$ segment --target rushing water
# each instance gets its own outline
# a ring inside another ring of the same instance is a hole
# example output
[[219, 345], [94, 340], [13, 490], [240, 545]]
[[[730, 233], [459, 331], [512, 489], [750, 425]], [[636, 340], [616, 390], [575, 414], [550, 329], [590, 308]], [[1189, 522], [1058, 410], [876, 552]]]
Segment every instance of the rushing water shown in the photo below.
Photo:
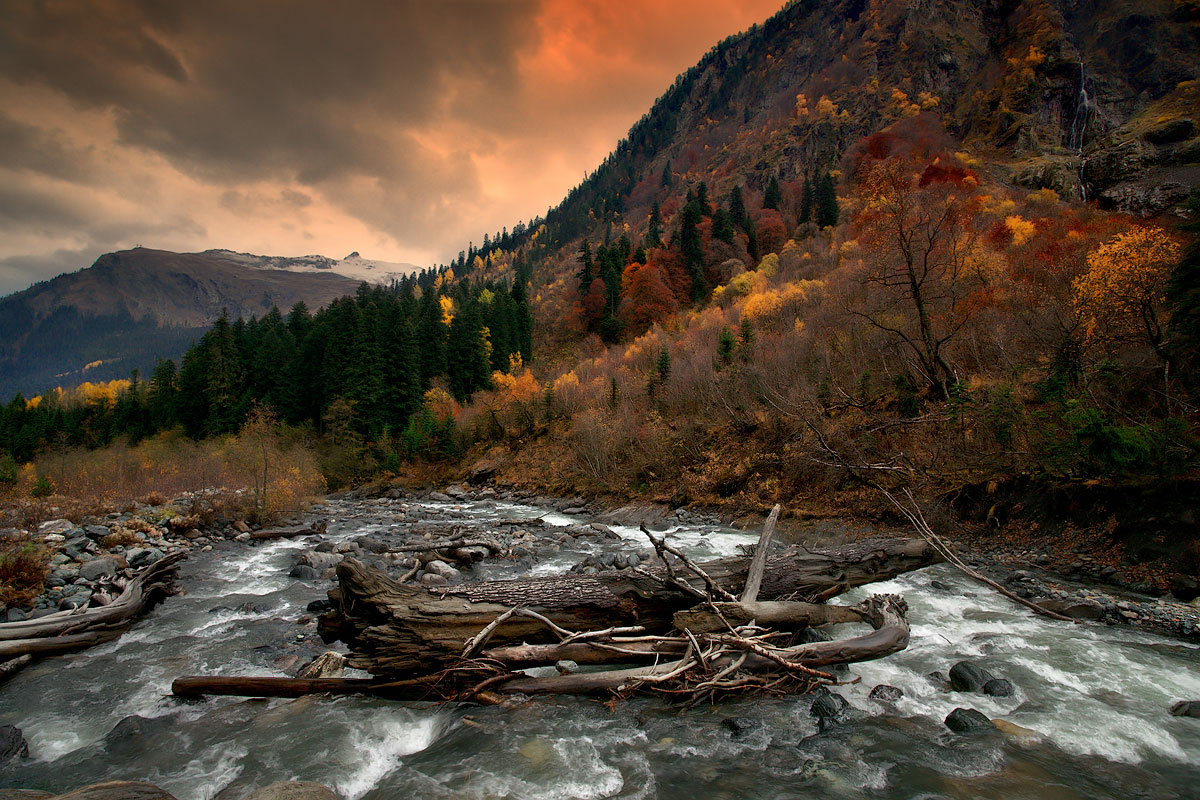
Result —
[[[1200, 798], [1200, 720], [1169, 716], [1172, 700], [1200, 697], [1200, 651], [1189, 645], [1127, 629], [1063, 624], [1035, 617], [940, 565], [860, 589], [837, 602], [851, 603], [874, 591], [899, 592], [909, 601], [912, 638], [908, 649], [881, 661], [851, 666], [858, 683], [836, 689], [852, 704], [848, 721], [819, 735], [806, 698], [767, 698], [685, 710], [648, 698], [608, 705], [589, 698], [535, 698], [514, 708], [392, 703], [373, 699], [316, 697], [268, 701], [227, 698], [185, 703], [166, 696], [173, 677], [186, 674], [277, 674], [324, 648], [296, 621], [329, 585], [286, 577], [301, 541], [278, 541], [252, 546], [230, 543], [190, 557], [180, 572], [186, 594], [168, 600], [119, 640], [79, 654], [41, 661], [0, 688], [0, 723], [22, 727], [32, 756], [0, 769], [0, 785], [60, 791], [107, 779], [149, 779], [184, 800], [240, 798], [256, 786], [287, 779], [313, 780], [333, 786], [346, 798], [795, 798]], [[969, 657], [1016, 685], [1014, 697], [998, 698], [944, 692], [925, 676]], [[387, 504], [333, 504], [328, 538], [340, 539], [387, 527]], [[729, 553], [755, 537], [731, 530], [688, 527], [671, 537], [697, 558]], [[971, 707], [1031, 730], [1030, 734], [955, 735], [941, 721], [956, 706]], [[634, 529], [616, 528], [629, 542], [580, 540], [536, 564], [536, 573], [559, 572], [600, 549], [643, 549], [644, 543]], [[493, 517], [540, 516], [543, 510], [508, 503], [425, 504], [428, 514]], [[881, 682], [902, 688], [905, 696], [892, 705], [868, 699], [870, 689]], [[484, 576], [513, 576], [520, 570], [511, 563], [482, 566]], [[544, 518], [556, 526], [581, 522], [552, 512]], [[750, 720], [750, 725], [735, 736], [726, 719]], [[130, 714], [144, 718], [123, 723], [132, 735], [109, 735]]]

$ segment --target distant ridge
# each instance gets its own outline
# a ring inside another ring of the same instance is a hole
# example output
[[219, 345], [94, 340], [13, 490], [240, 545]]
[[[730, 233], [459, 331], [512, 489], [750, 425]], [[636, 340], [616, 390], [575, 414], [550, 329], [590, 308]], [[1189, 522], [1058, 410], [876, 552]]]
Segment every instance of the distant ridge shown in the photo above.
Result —
[[136, 368], [146, 374], [158, 358], [176, 358], [226, 309], [231, 318], [261, 316], [277, 306], [283, 313], [302, 300], [313, 310], [356, 290], [362, 281], [385, 284], [418, 270], [415, 265], [367, 260], [355, 252], [341, 260], [318, 256], [289, 257], [263, 256], [223, 250], [182, 253], [140, 247], [102, 255], [90, 267], [62, 275], [0, 299], [0, 397], [11, 398], [17, 391], [30, 395], [55, 387], [127, 376]]

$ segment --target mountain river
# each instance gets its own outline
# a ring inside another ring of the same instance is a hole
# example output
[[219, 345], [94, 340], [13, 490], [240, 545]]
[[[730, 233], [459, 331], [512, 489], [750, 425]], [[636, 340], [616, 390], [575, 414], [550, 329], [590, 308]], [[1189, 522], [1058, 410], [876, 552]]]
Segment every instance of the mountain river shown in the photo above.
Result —
[[[851, 604], [874, 592], [900, 592], [909, 603], [913, 637], [907, 650], [881, 661], [852, 665], [845, 678], [860, 677], [859, 683], [834, 688], [851, 704], [847, 721], [819, 734], [806, 696], [741, 700], [685, 710], [650, 698], [609, 704], [585, 697], [534, 698], [513, 707], [395, 703], [372, 699], [316, 697], [271, 701], [224, 698], [185, 702], [168, 697], [171, 679], [186, 674], [283, 675], [324, 649], [310, 626], [296, 624], [309, 602], [324, 597], [329, 581], [305, 581], [287, 576], [296, 556], [313, 542], [278, 540], [255, 545], [227, 542], [190, 556], [179, 572], [184, 594], [168, 599], [118, 640], [80, 653], [37, 662], [0, 688], [0, 722], [23, 729], [31, 755], [0, 768], [0, 785], [60, 792], [106, 779], [148, 780], [184, 800], [237, 800], [256, 787], [280, 780], [312, 780], [334, 787], [346, 800], [470, 798], [914, 798], [1200, 798], [1200, 719], [1169, 716], [1172, 701], [1200, 698], [1200, 650], [1189, 644], [1121, 627], [1064, 624], [1034, 616], [943, 564], [859, 589], [833, 602]], [[535, 507], [488, 500], [454, 502], [332, 501], [313, 515], [329, 520], [326, 538], [336, 541], [388, 528], [397, 509], [440, 520], [540, 517], [556, 527], [591, 521]], [[616, 527], [622, 541], [581, 538], [530, 564], [511, 561], [476, 564], [473, 579], [563, 572], [589, 555], [645, 549], [646, 541], [634, 528]], [[1007, 699], [946, 692], [926, 676], [969, 657], [1016, 686]], [[733, 553], [757, 536], [712, 525], [676, 529], [670, 539], [698, 560]], [[942, 721], [958, 705], [1010, 721], [1030, 732], [959, 735]], [[867, 697], [878, 683], [900, 687], [905, 695], [893, 704]]]

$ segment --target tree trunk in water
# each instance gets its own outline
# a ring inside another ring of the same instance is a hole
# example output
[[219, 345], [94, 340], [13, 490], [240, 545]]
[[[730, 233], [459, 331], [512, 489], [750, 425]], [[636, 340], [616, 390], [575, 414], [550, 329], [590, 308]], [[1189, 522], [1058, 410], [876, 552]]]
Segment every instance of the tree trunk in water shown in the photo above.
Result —
[[[445, 587], [435, 591], [398, 584], [381, 571], [348, 557], [336, 568], [340, 584], [328, 593], [334, 608], [320, 618], [320, 633], [326, 641], [342, 640], [352, 648], [347, 665], [391, 678], [427, 674], [455, 663], [473, 637], [509, 608], [522, 607], [538, 612], [560, 627], [573, 631], [597, 630], [614, 626], [642, 625], [649, 632], [665, 632], [673, 627], [673, 613], [695, 606], [695, 597], [659, 579], [666, 576], [662, 567], [596, 574], [592, 576], [566, 575]], [[795, 599], [820, 602], [856, 587], [940, 561], [935, 549], [925, 541], [875, 538], [814, 552], [795, 547], [768, 557], [757, 598], [762, 600]], [[544, 622], [514, 614], [490, 633], [490, 647], [555, 641]], [[717, 559], [700, 565], [716, 584], [736, 595], [744, 587], [750, 558]], [[683, 578], [703, 592], [703, 583], [689, 575]]]

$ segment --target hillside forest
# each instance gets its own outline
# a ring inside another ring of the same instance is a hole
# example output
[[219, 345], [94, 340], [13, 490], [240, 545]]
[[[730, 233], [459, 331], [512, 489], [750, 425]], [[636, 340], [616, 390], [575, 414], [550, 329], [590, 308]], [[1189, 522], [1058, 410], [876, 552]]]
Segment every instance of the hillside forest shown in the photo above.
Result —
[[[1158, 212], [1097, 201], [1085, 173], [1028, 181], [1013, 142], [979, 116], [964, 126], [965, 100], [829, 64], [800, 91], [779, 76], [803, 25], [818, 30], [822, 21], [793, 3], [763, 28], [725, 41], [676, 82], [599, 169], [548, 214], [473, 243], [453, 261], [386, 288], [367, 288], [313, 313], [302, 306], [250, 320], [219, 319], [176, 364], [162, 361], [150, 376], [9, 400], [0, 413], [0, 481], [16, 493], [69, 491], [68, 453], [133, 451], [148, 442], [219, 441], [266, 417], [281, 442], [307, 450], [331, 490], [381, 475], [424, 479], [473, 473], [544, 490], [759, 508], [780, 500], [832, 510], [860, 509], [873, 486], [906, 486], [931, 499], [1018, 480], [1131, 482], [1190, 474], [1197, 458], [1197, 356], [1200, 351], [1200, 251], [1196, 244], [1199, 195]], [[1035, 18], [995, 84], [1014, 110], [1057, 57]], [[1175, 142], [1170, 115], [1194, 106], [1195, 80], [1160, 88], [1152, 139]], [[1057, 145], [1040, 147], [1057, 165], [1078, 159], [1068, 114]], [[1011, 112], [1018, 129], [1034, 118]], [[1024, 46], [1039, 35], [1046, 51]]]

